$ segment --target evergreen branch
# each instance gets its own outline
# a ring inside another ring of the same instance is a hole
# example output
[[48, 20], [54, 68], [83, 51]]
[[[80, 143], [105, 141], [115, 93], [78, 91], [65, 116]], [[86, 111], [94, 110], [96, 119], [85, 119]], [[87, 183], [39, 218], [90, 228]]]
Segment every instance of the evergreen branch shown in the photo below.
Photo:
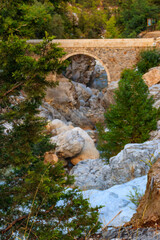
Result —
[[10, 230], [17, 222], [19, 222], [28, 217], [28, 213], [27, 215], [25, 215], [15, 220], [6, 228], [1, 230], [2, 235], [3, 234]]
[[34, 196], [30, 210], [30, 214], [29, 212], [28, 217], [25, 230], [24, 237], [25, 238], [26, 233], [29, 221], [30, 218], [32, 213], [32, 209], [36, 198], [38, 192], [41, 184], [43, 181], [43, 177], [44, 177], [47, 170], [47, 168], [42, 176], [37, 188]]
[[33, 221], [32, 222], [31, 229], [30, 227], [29, 233], [27, 239], [28, 240], [31, 232], [32, 232], [33, 225], [36, 218], [40, 209], [42, 206], [45, 199], [44, 197], [43, 200], [39, 207], [38, 208], [38, 209]]
[[49, 209], [45, 211], [45, 213], [49, 213], [55, 206], [55, 205], [56, 204], [52, 205]]
[[13, 87], [5, 93], [2, 95], [2, 99], [4, 97], [17, 88], [23, 84], [23, 82], [19, 83]]

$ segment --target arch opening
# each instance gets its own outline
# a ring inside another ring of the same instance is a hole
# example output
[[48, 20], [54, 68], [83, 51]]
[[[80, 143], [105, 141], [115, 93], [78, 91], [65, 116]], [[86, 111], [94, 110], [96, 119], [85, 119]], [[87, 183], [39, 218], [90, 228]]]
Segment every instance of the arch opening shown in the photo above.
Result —
[[91, 88], [95, 88], [101, 90], [106, 87], [107, 87], [110, 82], [110, 75], [108, 69], [100, 59], [89, 53], [83, 52], [74, 52], [76, 53], [71, 53], [64, 56], [62, 60], [66, 60], [66, 59], [70, 61], [69, 65], [63, 73], [64, 76], [76, 82], [82, 83]]

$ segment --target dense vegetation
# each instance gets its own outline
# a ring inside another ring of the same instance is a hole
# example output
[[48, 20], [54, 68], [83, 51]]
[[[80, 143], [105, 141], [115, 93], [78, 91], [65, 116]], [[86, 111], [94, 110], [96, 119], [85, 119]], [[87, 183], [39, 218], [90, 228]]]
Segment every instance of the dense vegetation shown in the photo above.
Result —
[[[54, 85], [46, 80], [46, 76], [51, 72], [58, 72], [66, 64], [58, 61], [64, 54], [62, 50], [53, 44], [48, 45], [52, 38], [46, 39], [39, 45], [32, 46], [15, 36], [11, 35], [8, 39], [0, 43], [0, 53], [1, 57], [0, 62], [1, 69], [0, 74], [0, 103], [1, 107], [0, 124], [0, 157], [0, 186], [0, 239], [15, 239], [16, 234], [21, 239], [65, 239], [67, 240], [82, 236], [87, 236], [95, 232], [100, 226], [98, 219], [98, 208], [91, 208], [87, 200], [84, 200], [81, 194], [77, 189], [67, 189], [73, 183], [73, 179], [66, 174], [63, 168], [62, 164], [58, 163], [54, 165], [44, 164], [44, 155], [46, 151], [54, 150], [54, 146], [50, 144], [48, 135], [45, 130], [46, 121], [38, 116], [39, 111], [38, 109], [45, 94], [45, 88]], [[31, 55], [35, 54], [39, 56], [38, 60], [34, 59]]]
[[0, 36], [3, 37], [8, 33], [15, 33], [21, 37], [34, 38], [40, 38], [44, 37], [44, 31], [48, 31], [50, 35], [54, 35], [58, 38], [108, 38], [131, 37], [136, 37], [140, 32], [145, 30], [147, 26], [147, 18], [154, 18], [157, 23], [157, 29], [160, 29], [159, 12], [160, 14], [160, 2], [157, 0], [92, 0], [65, 0], [61, 1], [59, 0], [55, 1], [51, 0], [36, 0], [22, 1], [18, 0], [12, 1], [8, 1], [2, 0], [0, 4], [0, 23], [1, 27], [0, 32]]
[[148, 86], [145, 84], [141, 74], [137, 71], [129, 69], [127, 69], [122, 72], [120, 81], [119, 82], [119, 88], [115, 92], [115, 97], [114, 95], [115, 103], [104, 113], [106, 127], [109, 129], [106, 132], [102, 124], [98, 125], [99, 137], [99, 150], [101, 150], [103, 156], [108, 160], [110, 157], [115, 155], [120, 152], [127, 143], [141, 143], [145, 141], [149, 138], [149, 134], [151, 130], [155, 130], [157, 126], [158, 111], [152, 106], [154, 102], [152, 97], [149, 96]]
[[138, 71], [142, 74], [144, 74], [151, 68], [158, 66], [160, 63], [160, 53], [159, 49], [154, 49], [150, 50], [146, 50], [141, 52], [140, 54], [140, 58], [137, 64]]

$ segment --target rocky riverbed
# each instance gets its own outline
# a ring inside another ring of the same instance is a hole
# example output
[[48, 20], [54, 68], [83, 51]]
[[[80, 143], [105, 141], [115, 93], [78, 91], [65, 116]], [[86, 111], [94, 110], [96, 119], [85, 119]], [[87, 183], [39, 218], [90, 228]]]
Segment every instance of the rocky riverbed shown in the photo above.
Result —
[[79, 83], [85, 84], [87, 86], [91, 88], [95, 88], [96, 89], [101, 90], [106, 87], [107, 87], [108, 83], [107, 74], [105, 71], [104, 67], [101, 65], [99, 61], [94, 59], [94, 58], [84, 55], [76, 55], [69, 58], [70, 63], [69, 65], [63, 73], [65, 77]]
[[[47, 90], [47, 94], [41, 109], [41, 116], [48, 119], [47, 131], [52, 135], [51, 142], [56, 144], [55, 152], [50, 153], [46, 153], [45, 160], [55, 162], [59, 160], [63, 161], [64, 167], [71, 165], [70, 174], [75, 176], [75, 185], [82, 189], [84, 197], [88, 198], [92, 206], [99, 205], [103, 205], [100, 214], [100, 219], [104, 225], [108, 225], [102, 233], [97, 236], [93, 237], [94, 239], [159, 239], [159, 230], [143, 228], [138, 229], [138, 232], [131, 227], [121, 227], [124, 223], [128, 222], [136, 211], [136, 207], [129, 197], [130, 194], [134, 194], [136, 190], [144, 194], [146, 189], [147, 175], [151, 165], [155, 163], [160, 156], [160, 120], [157, 124], [157, 130], [151, 132], [149, 141], [139, 144], [127, 144], [122, 151], [110, 159], [108, 166], [105, 161], [99, 157], [99, 153], [95, 147], [96, 137], [95, 124], [99, 121], [103, 121], [103, 115], [105, 110], [110, 104], [114, 102], [114, 90], [118, 87], [118, 82], [114, 82], [107, 88], [100, 90], [88, 87], [82, 83], [71, 81], [61, 76], [60, 78], [59, 85], [55, 88]], [[156, 108], [160, 107], [160, 83], [150, 87], [150, 94], [154, 97], [155, 101], [154, 105]], [[111, 230], [108, 226], [113, 227]]]

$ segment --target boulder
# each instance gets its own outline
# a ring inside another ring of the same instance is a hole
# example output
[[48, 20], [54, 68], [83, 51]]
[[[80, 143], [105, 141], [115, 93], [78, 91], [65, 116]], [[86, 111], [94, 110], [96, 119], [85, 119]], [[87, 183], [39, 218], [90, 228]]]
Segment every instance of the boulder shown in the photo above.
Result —
[[102, 105], [103, 93], [96, 89], [92, 89], [88, 87], [83, 84], [71, 81], [58, 74], [57, 79], [59, 81], [59, 85], [53, 88], [49, 88], [47, 89], [45, 98], [42, 105], [39, 109], [40, 111], [39, 116], [44, 117], [48, 120], [53, 121], [51, 120], [57, 119], [61, 120], [66, 123], [70, 121], [76, 126], [78, 126], [84, 129], [94, 129], [97, 122], [104, 122], [104, 113], [105, 109]]
[[57, 86], [53, 88], [48, 88], [46, 92], [45, 101], [49, 103], [58, 110], [60, 109], [65, 110], [64, 107], [65, 105], [65, 109], [67, 107], [72, 108], [77, 107], [79, 103], [77, 101], [77, 96], [75, 88], [72, 82], [71, 82], [67, 79], [62, 76], [58, 76], [60, 77], [56, 80], [60, 80], [58, 86]]
[[[91, 109], [95, 110], [96, 109], [97, 111], [97, 107], [102, 108], [100, 101], [102, 96], [103, 98], [103, 94], [99, 94], [98, 96], [96, 95], [92, 95], [92, 96], [89, 100], [89, 105]], [[104, 111], [104, 108], [103, 109]]]
[[83, 160], [90, 159], [95, 159], [99, 158], [99, 153], [95, 146], [94, 142], [91, 138], [85, 131], [78, 127], [77, 127], [70, 131], [73, 133], [76, 132], [84, 139], [84, 144], [81, 152], [76, 156], [71, 159], [72, 164], [75, 165], [79, 162]]
[[68, 158], [69, 158], [73, 157], [81, 152], [84, 146], [85, 142], [84, 138], [80, 135], [78, 129], [76, 132], [75, 127], [73, 130], [69, 130], [65, 132], [63, 132], [56, 136], [51, 138], [51, 143], [56, 144], [56, 152], [59, 157]]
[[78, 186], [82, 189], [89, 189], [94, 188], [103, 190], [109, 188], [114, 185], [123, 183], [127, 182], [132, 179], [145, 175], [149, 170], [150, 162], [154, 162], [160, 155], [160, 140], [149, 141], [142, 144], [127, 144], [121, 152], [109, 160], [109, 166], [103, 160], [99, 159], [91, 160], [91, 159], [79, 162], [71, 171], [71, 174], [75, 176], [75, 182], [76, 186]]
[[148, 174], [148, 178], [146, 190], [145, 194], [140, 202], [139, 206], [138, 206], [136, 214], [135, 213], [129, 224], [136, 227], [154, 227], [159, 228], [160, 218], [160, 159], [158, 159], [153, 165], [150, 170]]
[[79, 187], [79, 188], [83, 190], [90, 189], [96, 189], [103, 190], [108, 188], [108, 183], [109, 179], [111, 176], [111, 171], [110, 166], [105, 163], [106, 162], [101, 159], [90, 159], [82, 161], [81, 161], [75, 166], [74, 166], [70, 172], [71, 175], [74, 175], [75, 179], [75, 185]]
[[88, 113], [89, 109], [90, 108], [86, 108], [82, 109], [81, 106], [79, 109], [69, 110], [68, 113], [67, 119], [73, 122], [73, 124], [80, 127], [84, 129], [93, 129], [95, 125], [94, 126], [94, 122], [90, 119], [86, 113]]
[[78, 94], [78, 99], [80, 100], [84, 100], [86, 102], [92, 95], [93, 94], [91, 89], [90, 88], [85, 86], [84, 84], [78, 83], [73, 81], [72, 83], [74, 84], [76, 90], [77, 96]]
[[42, 104], [39, 108], [40, 111], [39, 116], [51, 121], [54, 119], [59, 119], [63, 121], [63, 122], [67, 122], [67, 121], [63, 115], [56, 109], [51, 105], [48, 103], [44, 101], [43, 102]]
[[80, 54], [81, 55], [78, 55], [70, 57], [71, 62], [69, 66], [67, 68], [65, 73], [64, 74], [67, 78], [71, 79], [76, 82], [82, 83], [92, 88], [102, 89], [106, 87], [108, 83], [107, 74], [104, 68], [99, 61], [94, 59], [94, 58], [84, 55]]
[[111, 105], [109, 104], [114, 104], [114, 92], [118, 87], [119, 79], [118, 81], [114, 81], [110, 83], [108, 87], [103, 90], [103, 94], [104, 94], [101, 100], [101, 103], [104, 108], [107, 108]]
[[60, 120], [59, 119], [55, 119], [55, 120], [48, 122], [47, 126], [46, 127], [47, 131], [51, 133], [53, 137], [54, 136], [57, 135], [63, 132], [70, 130], [74, 128], [72, 125], [67, 125], [68, 123], [66, 124]]
[[47, 129], [50, 133], [52, 130], [56, 130], [55, 129], [67, 126], [64, 122], [58, 119], [54, 119], [53, 121], [48, 122], [48, 124], [46, 126]]
[[111, 179], [110, 178], [112, 184], [118, 184], [126, 182], [130, 180], [144, 175], [148, 173], [149, 169], [149, 161], [153, 162], [156, 159], [154, 158], [158, 158], [160, 154], [160, 140], [154, 140], [152, 141], [148, 141], [141, 144], [127, 144], [122, 151], [115, 156], [109, 159], [112, 174]]
[[54, 152], [50, 151], [51, 152], [46, 152], [44, 156], [44, 161], [45, 165], [47, 163], [49, 163], [53, 165], [58, 162], [58, 158], [56, 154]]
[[150, 140], [153, 140], [160, 139], [160, 130], [155, 130], [157, 131], [151, 131], [150, 134]]
[[158, 108], [156, 109], [160, 108], [160, 100], [157, 100], [153, 105], [153, 107]]
[[157, 67], [156, 67], [149, 69], [149, 71], [143, 75], [143, 78], [146, 83], [149, 87], [155, 84], [160, 83], [160, 66], [159, 66]]
[[56, 88], [48, 88], [46, 94], [44, 104], [40, 108], [40, 116], [44, 117], [50, 120], [52, 120], [56, 118], [61, 120], [65, 122], [70, 121], [75, 125], [85, 129], [88, 128], [93, 129], [96, 122], [103, 121], [104, 119], [104, 109], [101, 103], [101, 97], [104, 95], [98, 90], [92, 91], [91, 88], [85, 86], [84, 84], [72, 82], [62, 76], [58, 76], [59, 84]]
[[55, 136], [67, 131], [72, 129], [75, 128], [71, 125], [66, 125], [64, 126], [63, 126], [59, 128], [57, 128], [51, 131], [52, 136]]
[[89, 130], [85, 130], [87, 134], [91, 137], [94, 142], [98, 141], [97, 140], [97, 131], [96, 130], [92, 130], [88, 129]]

